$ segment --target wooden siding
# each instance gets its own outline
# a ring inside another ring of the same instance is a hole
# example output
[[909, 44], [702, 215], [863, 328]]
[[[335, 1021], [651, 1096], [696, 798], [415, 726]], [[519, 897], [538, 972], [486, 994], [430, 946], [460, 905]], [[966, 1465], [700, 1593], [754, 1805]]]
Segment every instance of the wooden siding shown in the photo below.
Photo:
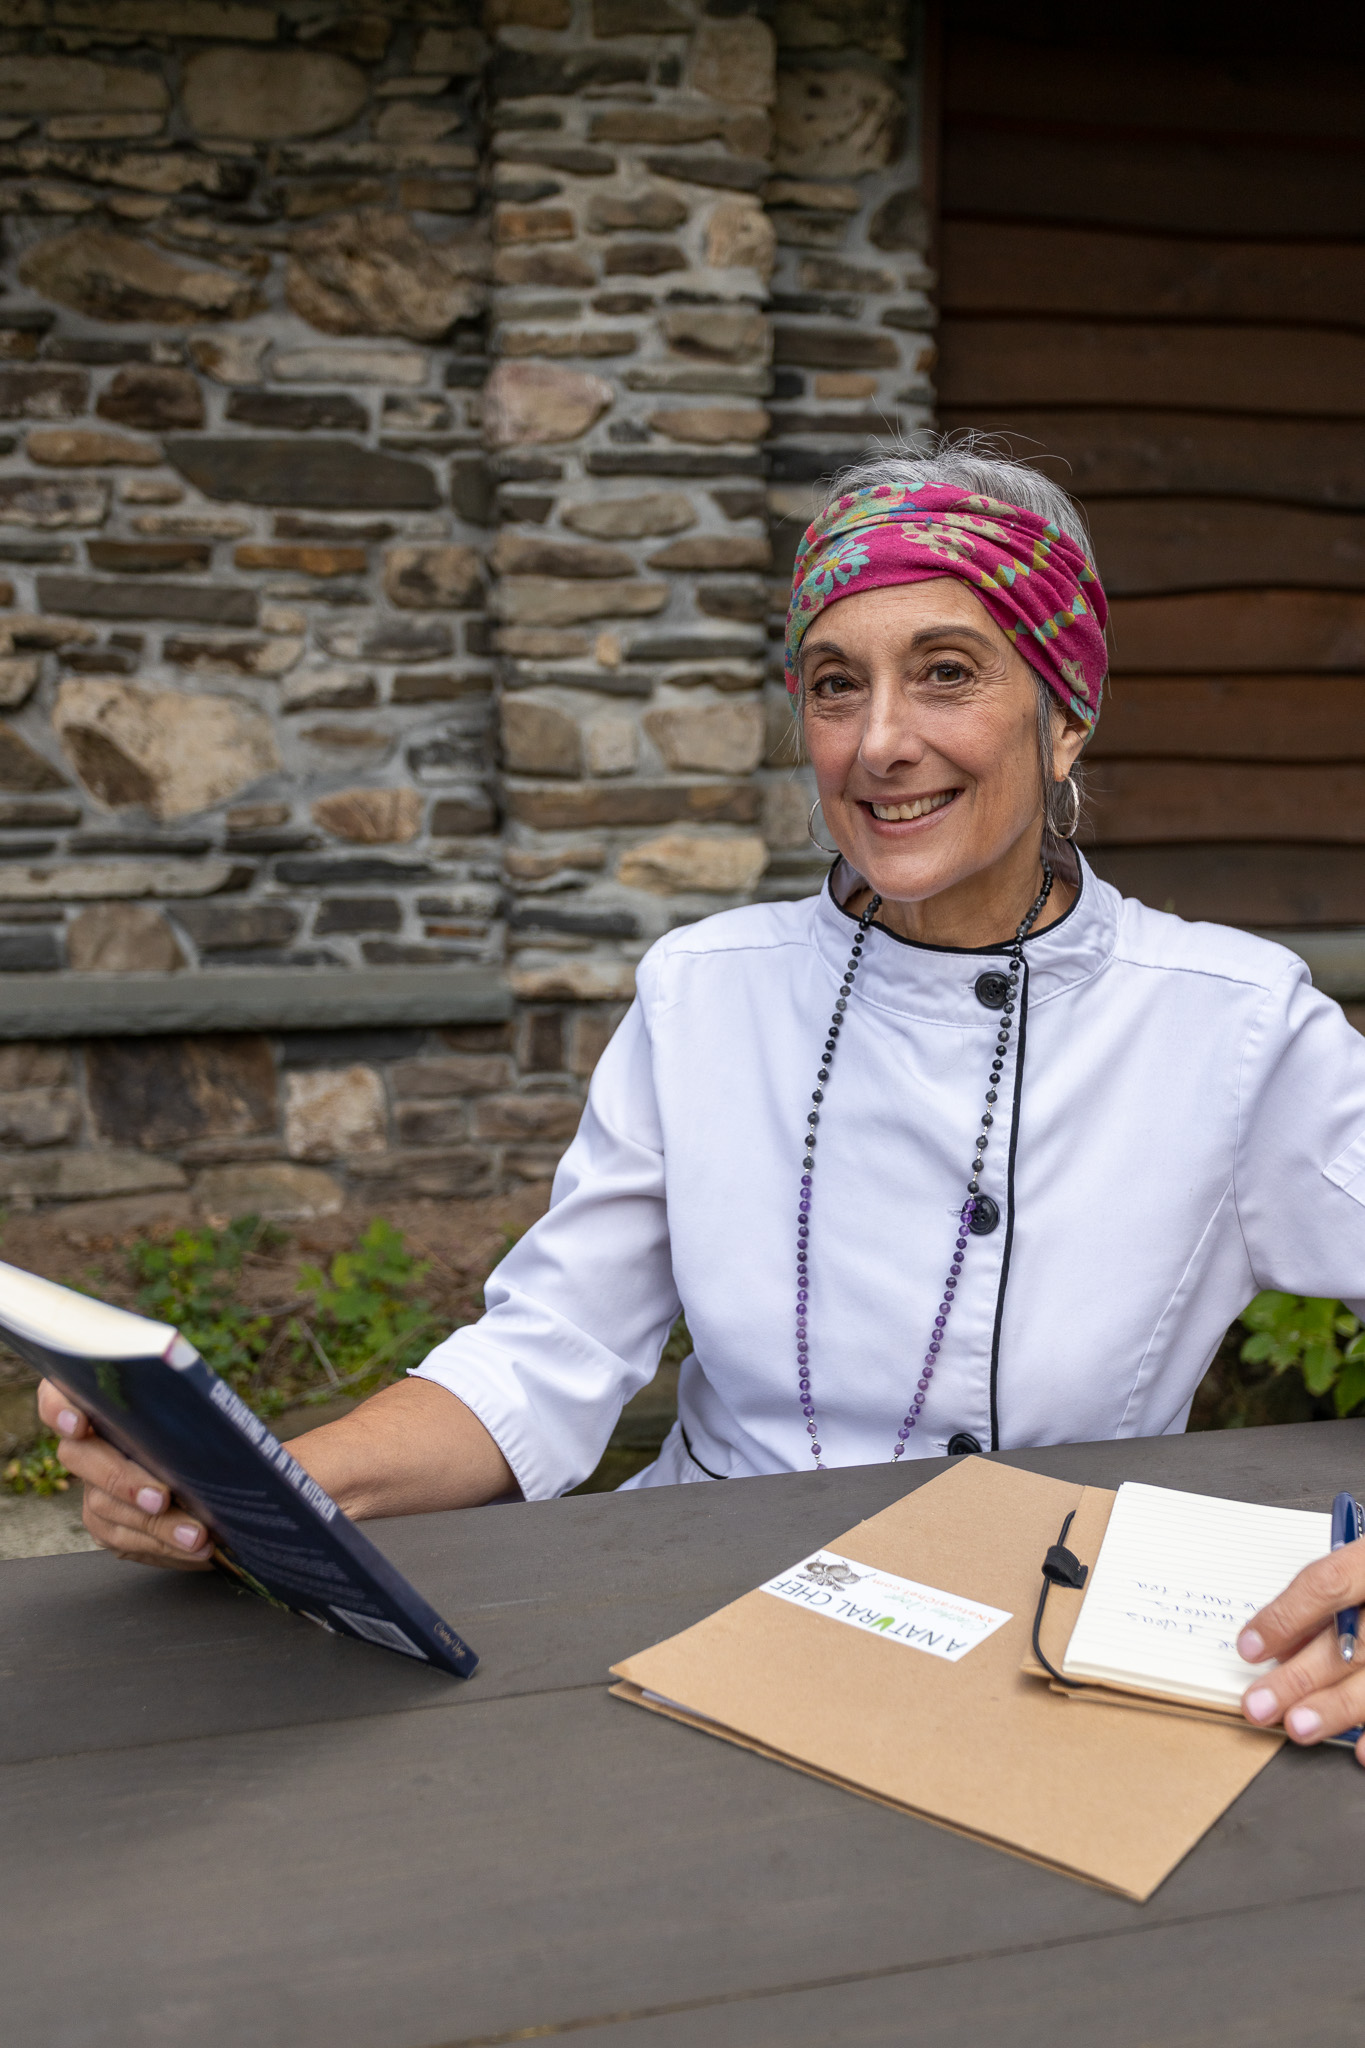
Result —
[[1307, 32], [1222, 39], [1121, 4], [1093, 19], [1066, 5], [1037, 29], [983, 0], [945, 6], [940, 114], [941, 424], [987, 428], [1070, 486], [1087, 506], [1112, 607], [1113, 679], [1090, 759], [1092, 796], [1085, 831], [1096, 865], [1126, 891], [1189, 915], [1265, 927], [1365, 924], [1365, 60], [1357, 17], [1330, 5]]

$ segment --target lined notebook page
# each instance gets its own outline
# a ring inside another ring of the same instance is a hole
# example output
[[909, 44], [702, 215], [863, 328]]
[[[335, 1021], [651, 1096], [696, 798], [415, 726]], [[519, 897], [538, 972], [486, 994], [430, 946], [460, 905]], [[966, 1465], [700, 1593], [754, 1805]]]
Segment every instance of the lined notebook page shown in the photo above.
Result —
[[1246, 1664], [1236, 1654], [1236, 1637], [1252, 1615], [1283, 1590], [1300, 1569], [1330, 1551], [1331, 1515], [1235, 1502], [1141, 1484], [1121, 1485], [1061, 1669], [1065, 1677], [1120, 1684], [1236, 1710], [1253, 1679], [1272, 1666]]

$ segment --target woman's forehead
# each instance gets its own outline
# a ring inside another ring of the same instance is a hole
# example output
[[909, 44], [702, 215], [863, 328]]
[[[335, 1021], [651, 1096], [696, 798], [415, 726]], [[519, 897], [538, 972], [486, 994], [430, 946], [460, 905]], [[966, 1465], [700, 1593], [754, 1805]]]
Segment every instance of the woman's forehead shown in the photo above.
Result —
[[971, 635], [978, 645], [1014, 653], [1010, 640], [973, 592], [958, 579], [950, 576], [930, 578], [853, 593], [830, 602], [804, 638], [800, 652], [801, 666], [834, 652], [851, 654], [868, 642], [907, 644], [945, 629]]

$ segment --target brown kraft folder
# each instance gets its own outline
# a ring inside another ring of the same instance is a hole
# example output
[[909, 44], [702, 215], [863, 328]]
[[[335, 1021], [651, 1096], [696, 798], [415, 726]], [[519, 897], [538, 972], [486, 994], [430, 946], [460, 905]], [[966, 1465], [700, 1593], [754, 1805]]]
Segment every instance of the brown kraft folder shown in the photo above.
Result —
[[[613, 1667], [615, 1695], [906, 1812], [1141, 1901], [1146, 1899], [1274, 1755], [1284, 1738], [1206, 1715], [1134, 1713], [1121, 1701], [1076, 1703], [1025, 1670], [1044, 1557], [1069, 1511], [1090, 1505], [1067, 1535], [1097, 1545], [1114, 1496], [972, 1457], [823, 1547], [855, 1562], [1008, 1611], [1012, 1619], [954, 1663], [862, 1631], [756, 1589], [680, 1634]], [[1046, 1620], [1068, 1637], [1080, 1596], [1053, 1587]]]

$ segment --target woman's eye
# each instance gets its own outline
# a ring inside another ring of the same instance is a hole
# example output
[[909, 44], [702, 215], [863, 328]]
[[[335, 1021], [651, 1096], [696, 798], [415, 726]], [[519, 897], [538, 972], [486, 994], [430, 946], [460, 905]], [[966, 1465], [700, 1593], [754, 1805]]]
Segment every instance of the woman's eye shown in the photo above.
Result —
[[838, 672], [821, 675], [816, 681], [814, 687], [817, 692], [829, 696], [845, 695], [856, 687], [850, 678]]
[[928, 671], [928, 680], [943, 684], [955, 684], [966, 680], [968, 675], [967, 667], [961, 662], [944, 660], [933, 664]]

